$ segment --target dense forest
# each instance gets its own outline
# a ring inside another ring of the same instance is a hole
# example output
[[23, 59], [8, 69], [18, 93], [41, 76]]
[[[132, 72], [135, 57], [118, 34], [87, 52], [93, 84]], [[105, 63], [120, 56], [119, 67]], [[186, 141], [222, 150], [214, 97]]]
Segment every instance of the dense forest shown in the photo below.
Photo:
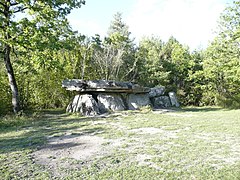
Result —
[[[172, 37], [165, 43], [158, 35], [142, 38], [137, 45], [120, 13], [116, 13], [110, 23], [106, 37], [100, 37], [97, 31], [95, 37], [89, 37], [73, 30], [70, 26], [66, 17], [73, 8], [80, 8], [86, 2], [77, 0], [62, 2], [63, 1], [0, 0], [0, 115], [13, 111], [16, 113], [25, 109], [62, 108], [66, 106], [72, 96], [70, 92], [65, 91], [61, 86], [62, 80], [75, 78], [88, 80], [99, 79], [123, 81], [130, 81], [148, 87], [165, 86], [168, 91], [175, 91], [182, 105], [190, 105], [199, 106], [214, 105], [232, 108], [240, 108], [240, 0], [234, 1], [222, 14], [219, 18], [219, 25], [216, 30], [216, 36], [206, 49], [190, 51], [189, 47], [180, 43], [176, 38]], [[15, 18], [17, 14], [24, 12], [26, 16]]]

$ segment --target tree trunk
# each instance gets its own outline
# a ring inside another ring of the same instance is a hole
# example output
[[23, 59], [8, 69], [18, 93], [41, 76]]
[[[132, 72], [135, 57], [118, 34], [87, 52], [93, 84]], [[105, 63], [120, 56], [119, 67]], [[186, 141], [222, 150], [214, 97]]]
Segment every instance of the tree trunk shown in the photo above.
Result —
[[4, 52], [4, 61], [6, 68], [8, 76], [9, 82], [10, 87], [12, 92], [12, 99], [13, 111], [14, 113], [18, 113], [19, 112], [21, 108], [20, 107], [20, 101], [19, 96], [18, 89], [16, 81], [14, 74], [14, 73], [10, 59], [10, 55], [11, 47], [9, 45], [5, 45]]

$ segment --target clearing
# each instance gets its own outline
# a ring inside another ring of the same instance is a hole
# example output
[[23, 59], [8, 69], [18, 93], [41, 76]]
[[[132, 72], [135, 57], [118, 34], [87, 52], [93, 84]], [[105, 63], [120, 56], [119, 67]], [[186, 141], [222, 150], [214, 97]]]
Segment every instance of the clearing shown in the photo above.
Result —
[[216, 108], [186, 108], [179, 110], [167, 110], [151, 111], [147, 109], [138, 112], [128, 111], [111, 114], [106, 116], [92, 117], [79, 117], [65, 114], [61, 111], [47, 111], [27, 117], [26, 116], [17, 118], [5, 117], [0, 119], [0, 179], [232, 179], [240, 179], [240, 110], [231, 110]]

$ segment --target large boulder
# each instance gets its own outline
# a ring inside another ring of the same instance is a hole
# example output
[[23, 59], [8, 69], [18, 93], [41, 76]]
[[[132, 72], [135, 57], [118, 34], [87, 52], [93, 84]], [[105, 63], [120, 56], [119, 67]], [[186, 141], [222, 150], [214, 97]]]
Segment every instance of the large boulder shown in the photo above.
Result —
[[169, 96], [172, 106], [179, 107], [180, 105], [178, 101], [175, 93], [173, 92], [169, 92]]
[[99, 108], [101, 113], [107, 112], [110, 111], [121, 111], [126, 109], [126, 107], [125, 106], [122, 98], [121, 95], [115, 94], [99, 94], [97, 97]]
[[164, 108], [171, 107], [171, 103], [169, 97], [167, 96], [159, 96], [161, 97], [157, 97], [151, 98], [152, 102], [154, 108], [158, 109], [159, 108]]
[[150, 89], [149, 96], [150, 98], [154, 97], [158, 97], [164, 95], [165, 91], [165, 87], [161, 86], [163, 87], [155, 87]]
[[151, 104], [148, 93], [144, 93], [146, 94], [129, 94], [127, 98], [127, 103], [129, 111], [130, 110], [135, 110], [140, 108], [141, 107], [151, 105]]
[[85, 116], [94, 116], [100, 114], [99, 108], [97, 103], [92, 96], [93, 95], [86, 94], [84, 95], [76, 95], [73, 100], [68, 106], [66, 110], [67, 112], [72, 113], [79, 113]]

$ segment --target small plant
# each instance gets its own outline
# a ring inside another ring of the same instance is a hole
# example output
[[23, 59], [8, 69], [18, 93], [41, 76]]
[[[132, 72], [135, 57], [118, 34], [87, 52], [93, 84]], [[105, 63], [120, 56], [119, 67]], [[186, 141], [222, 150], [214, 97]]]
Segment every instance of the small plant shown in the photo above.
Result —
[[152, 108], [149, 104], [148, 106], [144, 106], [140, 108], [140, 112], [143, 113], [147, 113], [153, 110], [152, 109]]

